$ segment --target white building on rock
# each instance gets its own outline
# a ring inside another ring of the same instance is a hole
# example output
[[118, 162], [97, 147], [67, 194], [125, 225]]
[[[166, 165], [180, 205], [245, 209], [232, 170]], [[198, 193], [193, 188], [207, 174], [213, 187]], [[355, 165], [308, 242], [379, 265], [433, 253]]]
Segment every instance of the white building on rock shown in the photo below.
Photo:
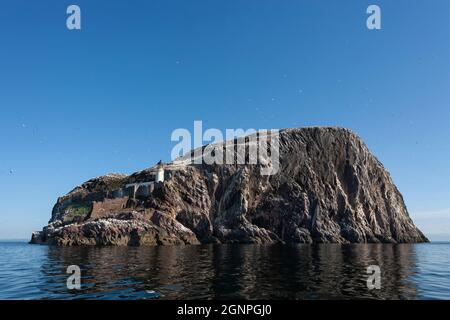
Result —
[[158, 183], [160, 182], [164, 182], [164, 165], [162, 161], [159, 161], [157, 165], [156, 170], [155, 182]]

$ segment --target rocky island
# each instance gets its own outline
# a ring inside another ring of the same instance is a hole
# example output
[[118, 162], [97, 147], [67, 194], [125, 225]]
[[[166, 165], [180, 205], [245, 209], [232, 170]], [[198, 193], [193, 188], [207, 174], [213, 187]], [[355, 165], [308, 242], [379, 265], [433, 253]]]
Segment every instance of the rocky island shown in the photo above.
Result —
[[402, 197], [386, 170], [357, 135], [347, 129], [331, 127], [311, 127], [279, 131], [279, 171], [272, 175], [261, 175], [261, 164], [174, 164], [160, 165], [129, 175], [111, 174], [89, 180], [58, 199], [48, 225], [41, 231], [33, 233], [30, 243], [58, 245], [175, 245], [209, 243], [393, 243], [424, 242], [429, 241], [412, 222]]

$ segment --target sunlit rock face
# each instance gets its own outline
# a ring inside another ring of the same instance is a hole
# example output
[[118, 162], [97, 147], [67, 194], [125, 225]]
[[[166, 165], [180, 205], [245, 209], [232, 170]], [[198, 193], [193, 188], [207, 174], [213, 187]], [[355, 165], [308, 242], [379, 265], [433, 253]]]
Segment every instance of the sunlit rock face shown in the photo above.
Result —
[[[41, 231], [33, 234], [31, 242], [61, 245], [170, 245], [208, 243], [341, 243], [386, 242], [399, 243], [428, 241], [412, 222], [400, 193], [382, 164], [371, 154], [365, 144], [353, 133], [346, 129], [330, 127], [313, 127], [281, 130], [279, 134], [279, 171], [272, 175], [262, 175], [261, 164], [230, 164], [216, 165], [198, 164], [166, 165], [164, 182], [157, 182], [149, 189], [139, 192], [141, 184], [155, 180], [155, 167], [138, 172], [129, 176], [113, 174], [93, 179], [76, 188], [68, 194], [58, 199], [48, 226]], [[125, 187], [135, 183], [137, 188], [131, 191]]]

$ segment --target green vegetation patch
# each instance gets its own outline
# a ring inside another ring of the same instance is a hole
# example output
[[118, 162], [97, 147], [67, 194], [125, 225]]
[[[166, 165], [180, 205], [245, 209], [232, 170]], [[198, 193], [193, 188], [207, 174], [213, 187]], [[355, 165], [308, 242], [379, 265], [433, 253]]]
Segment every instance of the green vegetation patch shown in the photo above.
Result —
[[67, 222], [71, 222], [75, 219], [79, 217], [84, 218], [91, 212], [91, 205], [89, 204], [70, 204], [65, 210], [64, 221]]

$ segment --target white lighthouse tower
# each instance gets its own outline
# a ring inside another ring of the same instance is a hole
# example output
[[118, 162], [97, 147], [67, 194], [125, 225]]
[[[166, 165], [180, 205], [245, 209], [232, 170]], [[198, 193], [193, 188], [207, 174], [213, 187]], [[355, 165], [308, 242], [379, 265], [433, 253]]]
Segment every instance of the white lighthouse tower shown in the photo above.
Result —
[[164, 182], [164, 165], [162, 161], [159, 161], [156, 167], [157, 171], [156, 172], [155, 183]]

